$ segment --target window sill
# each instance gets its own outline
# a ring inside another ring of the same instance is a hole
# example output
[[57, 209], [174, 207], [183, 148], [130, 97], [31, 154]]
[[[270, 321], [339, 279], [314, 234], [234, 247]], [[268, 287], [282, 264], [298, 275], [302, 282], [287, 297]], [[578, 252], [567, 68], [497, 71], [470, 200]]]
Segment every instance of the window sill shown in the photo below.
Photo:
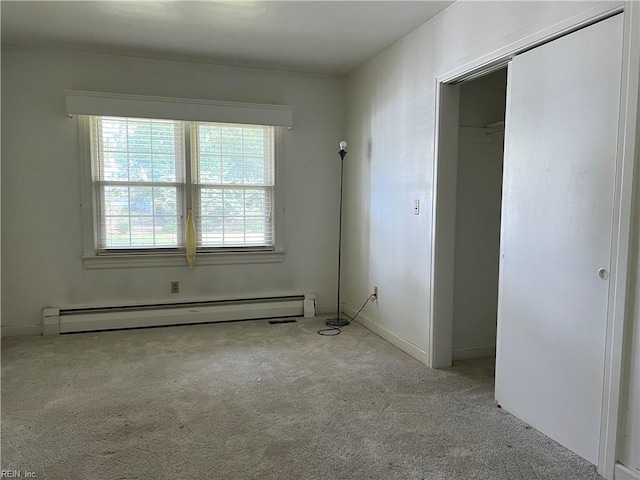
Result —
[[[107, 255], [91, 255], [82, 257], [83, 267], [87, 269], [130, 268], [153, 267], [188, 267], [184, 253], [163, 253], [161, 254], [129, 254]], [[280, 263], [284, 261], [285, 251], [257, 251], [253, 252], [233, 252], [197, 253], [195, 266], [245, 264]]]

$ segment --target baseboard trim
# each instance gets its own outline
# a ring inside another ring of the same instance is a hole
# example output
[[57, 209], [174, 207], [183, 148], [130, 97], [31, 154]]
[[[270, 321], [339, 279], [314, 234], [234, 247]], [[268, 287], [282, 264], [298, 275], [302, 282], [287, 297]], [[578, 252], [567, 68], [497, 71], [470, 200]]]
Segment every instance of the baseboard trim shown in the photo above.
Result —
[[452, 351], [452, 360], [456, 361], [459, 360], [465, 360], [472, 359], [495, 356], [496, 354], [496, 345], [486, 345], [484, 346], [475, 346], [454, 348]]
[[619, 463], [615, 464], [614, 477], [615, 480], [640, 480], [640, 472], [631, 470], [631, 469]]
[[8, 325], [6, 326], [1, 326], [1, 337], [20, 336], [42, 335], [43, 331], [43, 325]]
[[[428, 356], [427, 352], [403, 338], [390, 331], [376, 322], [361, 314], [359, 314], [355, 321], [390, 343], [417, 360], [426, 365], [428, 365]], [[341, 310], [352, 318], [357, 312], [348, 307], [344, 306]]]

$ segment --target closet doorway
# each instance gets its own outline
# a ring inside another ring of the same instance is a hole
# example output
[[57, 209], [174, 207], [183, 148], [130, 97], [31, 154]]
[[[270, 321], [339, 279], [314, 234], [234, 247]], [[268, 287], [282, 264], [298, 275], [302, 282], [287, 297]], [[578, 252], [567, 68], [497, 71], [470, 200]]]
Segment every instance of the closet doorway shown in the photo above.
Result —
[[434, 196], [434, 235], [432, 309], [431, 368], [451, 367], [452, 361], [488, 357], [495, 357], [497, 323], [501, 216], [507, 83], [507, 60], [500, 65], [461, 81], [439, 84], [439, 95], [437, 161], [434, 174], [436, 181]]
[[507, 69], [503, 68], [487, 75], [461, 84], [459, 88], [459, 116], [456, 188], [454, 266], [452, 352], [452, 361], [495, 356], [496, 348], [500, 236], [506, 98], [507, 82]]

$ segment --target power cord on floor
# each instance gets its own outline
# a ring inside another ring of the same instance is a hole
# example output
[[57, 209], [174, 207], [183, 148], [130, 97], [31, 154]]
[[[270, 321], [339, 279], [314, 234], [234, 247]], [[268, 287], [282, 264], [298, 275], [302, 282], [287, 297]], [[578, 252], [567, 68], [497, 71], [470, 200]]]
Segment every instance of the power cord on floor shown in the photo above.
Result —
[[[317, 333], [324, 336], [335, 336], [341, 334], [341, 327], [327, 326], [329, 327], [318, 330]], [[368, 302], [373, 302], [377, 299], [377, 295], [374, 293], [369, 296], [365, 301], [361, 307], [353, 317], [349, 321], [346, 326], [348, 326], [361, 312], [365, 307]]]

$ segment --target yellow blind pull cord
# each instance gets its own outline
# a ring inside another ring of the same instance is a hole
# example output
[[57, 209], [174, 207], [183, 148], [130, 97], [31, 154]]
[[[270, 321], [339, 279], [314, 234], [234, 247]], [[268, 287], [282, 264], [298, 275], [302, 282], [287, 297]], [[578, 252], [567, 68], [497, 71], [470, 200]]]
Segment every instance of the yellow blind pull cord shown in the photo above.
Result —
[[188, 209], [187, 212], [186, 242], [186, 255], [187, 263], [190, 269], [193, 270], [196, 256], [196, 235], [195, 226], [193, 218], [192, 209]]

